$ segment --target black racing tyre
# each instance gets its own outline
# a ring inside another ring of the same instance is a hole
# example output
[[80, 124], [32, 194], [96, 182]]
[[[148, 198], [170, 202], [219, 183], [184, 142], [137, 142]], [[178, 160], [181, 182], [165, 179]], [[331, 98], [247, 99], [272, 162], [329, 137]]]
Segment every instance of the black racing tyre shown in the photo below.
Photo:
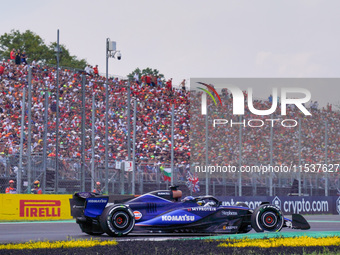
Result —
[[100, 223], [103, 230], [110, 236], [124, 236], [130, 233], [134, 227], [135, 223], [135, 218], [133, 213], [131, 209], [128, 207], [124, 205], [112, 205], [112, 206], [105, 208], [105, 209], [100, 217]]
[[278, 232], [282, 229], [284, 222], [284, 217], [280, 209], [273, 205], [268, 204], [264, 204], [255, 209], [251, 217], [251, 224], [253, 228], [256, 232], [262, 232], [266, 231], [273, 232]]

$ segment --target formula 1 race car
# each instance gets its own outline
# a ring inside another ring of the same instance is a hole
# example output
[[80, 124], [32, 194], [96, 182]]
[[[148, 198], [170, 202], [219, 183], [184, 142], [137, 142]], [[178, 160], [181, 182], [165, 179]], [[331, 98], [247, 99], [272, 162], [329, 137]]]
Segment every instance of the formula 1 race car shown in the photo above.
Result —
[[234, 206], [221, 206], [222, 203], [212, 196], [186, 197], [181, 200], [182, 193], [176, 186], [166, 190], [154, 191], [132, 199], [124, 203], [117, 204], [113, 203], [109, 203], [109, 197], [87, 192], [77, 193], [70, 199], [71, 209], [71, 213], [80, 227], [82, 231], [90, 235], [99, 235], [106, 233], [110, 236], [124, 236], [131, 232], [184, 233], [246, 233], [253, 229], [257, 232], [263, 232], [265, 231], [276, 232], [280, 231], [283, 227], [289, 227], [295, 229], [309, 229], [310, 226], [303, 216], [299, 214], [293, 214], [291, 219], [285, 218], [279, 208], [274, 205], [264, 202], [254, 210], [250, 209], [245, 203], [238, 203]]

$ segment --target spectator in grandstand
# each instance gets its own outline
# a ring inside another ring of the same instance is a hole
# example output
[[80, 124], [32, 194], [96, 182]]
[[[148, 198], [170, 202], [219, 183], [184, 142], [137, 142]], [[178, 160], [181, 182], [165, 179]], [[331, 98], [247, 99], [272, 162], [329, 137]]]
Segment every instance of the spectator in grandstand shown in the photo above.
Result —
[[4, 72], [5, 68], [3, 65], [0, 65], [0, 76], [2, 76]]
[[86, 73], [87, 74], [91, 76], [93, 75], [93, 68], [89, 65], [87, 65], [84, 70]]
[[37, 65], [37, 60], [35, 59], [33, 59], [32, 63], [31, 61], [31, 66], [34, 67]]
[[185, 79], [181, 82], [180, 86], [183, 92], [187, 91], [186, 90], [186, 80]]
[[101, 183], [100, 182], [96, 182], [96, 186], [94, 190], [93, 191], [93, 192], [98, 194], [102, 194]]
[[13, 48], [11, 52], [10, 53], [10, 59], [13, 63], [15, 60], [16, 56], [16, 52], [14, 48]]
[[15, 57], [15, 63], [16, 65], [20, 65], [21, 63], [21, 53], [19, 49], [18, 49], [16, 54]]
[[170, 78], [166, 83], [166, 87], [168, 90], [172, 90], [172, 78]]
[[96, 77], [100, 76], [99, 75], [98, 65], [97, 65], [93, 68], [94, 76]]
[[136, 72], [134, 75], [134, 82], [138, 84], [139, 84], [139, 76]]
[[268, 96], [269, 103], [272, 103], [273, 98], [271, 93], [269, 97]]
[[34, 183], [34, 187], [35, 188], [31, 189], [31, 193], [34, 194], [42, 194], [42, 189], [40, 187], [40, 181], [36, 180]]
[[55, 99], [50, 105], [50, 109], [52, 114], [55, 115], [57, 110], [57, 106], [56, 101]]
[[21, 62], [25, 65], [27, 65], [27, 56], [25, 51], [23, 51], [23, 53], [21, 55]]
[[158, 76], [157, 81], [157, 86], [159, 87], [163, 87], [163, 84], [161, 76]]
[[113, 82], [115, 85], [119, 85], [118, 77], [114, 78]]
[[14, 182], [15, 181], [11, 180], [9, 182], [9, 187], [7, 187], [5, 193], [8, 194], [16, 194], [17, 192], [16, 188], [14, 186]]
[[327, 103], [327, 111], [330, 112], [332, 111], [332, 104]]
[[318, 110], [318, 106], [319, 106], [317, 101], [314, 101], [312, 106], [311, 107], [312, 110], [317, 111]]
[[150, 86], [151, 84], [151, 75], [147, 75], [146, 74], [145, 79], [146, 84]]

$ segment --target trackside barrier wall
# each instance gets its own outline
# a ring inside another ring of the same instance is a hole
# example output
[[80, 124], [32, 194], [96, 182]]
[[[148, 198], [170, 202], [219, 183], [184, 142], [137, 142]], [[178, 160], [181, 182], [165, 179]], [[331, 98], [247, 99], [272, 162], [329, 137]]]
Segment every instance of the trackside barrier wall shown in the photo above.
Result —
[[72, 219], [70, 208], [70, 204], [69, 199], [72, 198], [72, 195], [48, 195], [26, 194], [0, 194], [0, 221], [35, 221], [58, 220], [65, 220]]
[[263, 202], [268, 202], [277, 206], [280, 207], [284, 214], [288, 214], [287, 215], [295, 213], [306, 214], [333, 214], [337, 215], [340, 214], [340, 196], [299, 196], [261, 196], [245, 197], [228, 196], [224, 197], [216, 197], [223, 203], [221, 204], [227, 206], [236, 204], [236, 202], [244, 202], [252, 209], [257, 207]]
[[[0, 221], [35, 221], [58, 220], [67, 220], [72, 219], [69, 199], [71, 199], [73, 195], [58, 195], [4, 194], [0, 194]], [[263, 196], [245, 197], [227, 196], [225, 197], [217, 197], [222, 203], [222, 205], [231, 206], [236, 204], [236, 202], [244, 202], [252, 209], [259, 206], [263, 202], [268, 202], [276, 205], [281, 208], [284, 214], [288, 215], [293, 213], [308, 214], [331, 214], [340, 215], [340, 196], [326, 196], [304, 196], [300, 197], [286, 196]], [[110, 195], [109, 203], [110, 202], [120, 203], [126, 200], [133, 198], [133, 196]]]

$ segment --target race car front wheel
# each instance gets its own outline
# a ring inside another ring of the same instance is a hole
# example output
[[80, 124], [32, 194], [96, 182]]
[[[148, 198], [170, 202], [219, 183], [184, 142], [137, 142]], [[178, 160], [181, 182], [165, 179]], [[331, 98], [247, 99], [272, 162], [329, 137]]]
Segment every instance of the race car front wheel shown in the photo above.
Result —
[[102, 229], [109, 235], [112, 236], [122, 236], [126, 235], [131, 232], [134, 227], [135, 223], [135, 218], [133, 213], [131, 209], [128, 207], [124, 205], [115, 205], [105, 208], [105, 209], [100, 217], [100, 221]]
[[281, 230], [283, 226], [284, 222], [284, 218], [280, 209], [273, 205], [265, 204], [264, 204], [255, 209], [251, 217], [251, 224], [253, 228], [256, 232], [262, 232], [266, 231], [273, 232], [277, 232]]

